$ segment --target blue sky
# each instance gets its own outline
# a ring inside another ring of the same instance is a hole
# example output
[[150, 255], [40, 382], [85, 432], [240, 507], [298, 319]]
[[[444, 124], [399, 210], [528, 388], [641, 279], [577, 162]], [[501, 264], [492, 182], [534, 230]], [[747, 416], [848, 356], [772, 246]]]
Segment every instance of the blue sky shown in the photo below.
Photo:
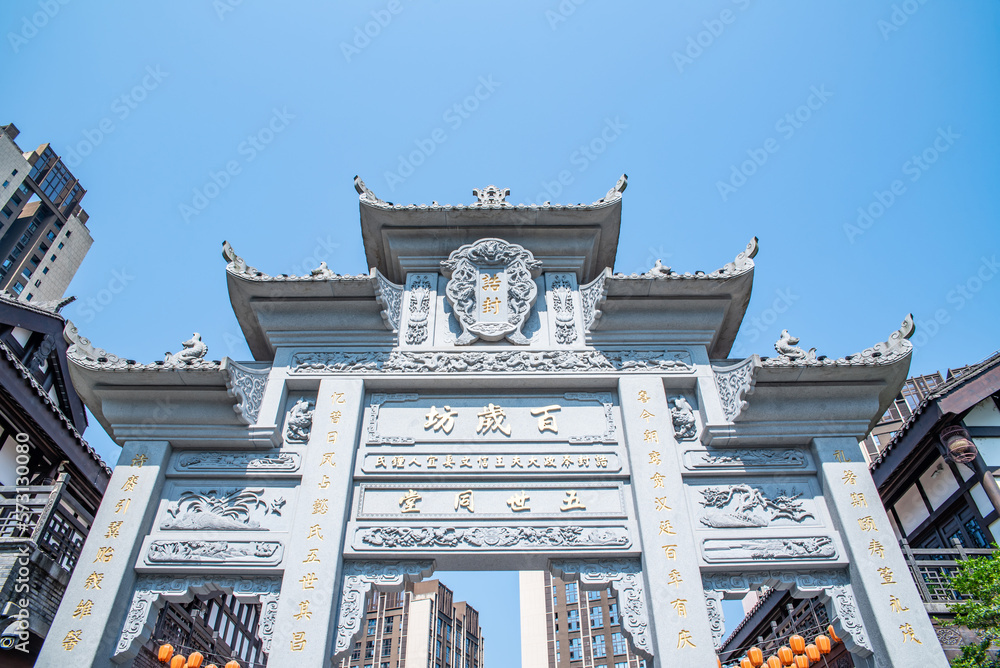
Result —
[[[338, 273], [366, 273], [352, 176], [359, 173], [379, 196], [398, 203], [470, 203], [472, 187], [510, 187], [512, 202], [590, 202], [602, 196], [623, 172], [629, 173], [616, 271], [645, 271], [658, 257], [678, 271], [714, 270], [733, 258], [753, 235], [760, 239], [753, 297], [733, 356], [773, 353], [772, 345], [784, 327], [827, 356], [855, 353], [886, 337], [910, 311], [918, 323], [912, 373], [924, 373], [977, 361], [997, 349], [998, 204], [1000, 5], [986, 0], [842, 0], [824, 3], [765, 3], [760, 0], [608, 3], [592, 0], [416, 3], [411, 0], [350, 2], [230, 0], [151, 3], [7, 0], [3, 14], [5, 97], [0, 121], [18, 124], [24, 150], [49, 140], [89, 191], [84, 201], [95, 243], [68, 292], [80, 298], [64, 311], [95, 344], [129, 358], [151, 362], [199, 330], [214, 359], [250, 357], [227, 301], [221, 243], [227, 239], [248, 262], [270, 273], [302, 273], [324, 260]], [[485, 587], [508, 594], [517, 577], [508, 573], [455, 593], [483, 610], [492, 666], [519, 666], [513, 598], [492, 612], [479, 600]], [[117, 450], [95, 422], [85, 435], [113, 463]]]

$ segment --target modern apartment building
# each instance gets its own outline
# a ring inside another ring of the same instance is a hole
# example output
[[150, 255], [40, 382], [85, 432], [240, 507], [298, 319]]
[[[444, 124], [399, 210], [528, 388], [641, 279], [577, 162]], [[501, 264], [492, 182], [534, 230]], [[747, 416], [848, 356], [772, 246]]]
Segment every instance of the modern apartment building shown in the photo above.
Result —
[[522, 654], [522, 668], [646, 668], [646, 661], [635, 653], [623, 631], [618, 600], [610, 588], [599, 590], [582, 590], [577, 582], [567, 582], [545, 571], [525, 571], [520, 573], [520, 591]]
[[453, 592], [436, 579], [407, 585], [403, 592], [378, 592], [373, 590], [366, 598], [366, 615], [361, 636], [355, 643], [351, 656], [340, 663], [341, 668], [482, 668], [484, 664], [484, 643], [477, 612], [469, 603], [453, 601]]
[[51, 301], [62, 297], [93, 241], [87, 226], [88, 216], [79, 203], [87, 192], [48, 143], [30, 152], [23, 152], [15, 141], [20, 131], [12, 124], [0, 126], [0, 290], [26, 301]]

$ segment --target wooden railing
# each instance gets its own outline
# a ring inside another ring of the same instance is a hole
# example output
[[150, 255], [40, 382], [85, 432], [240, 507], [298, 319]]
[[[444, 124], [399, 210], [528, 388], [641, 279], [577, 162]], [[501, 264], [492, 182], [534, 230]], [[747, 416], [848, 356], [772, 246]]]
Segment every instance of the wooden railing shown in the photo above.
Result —
[[911, 548], [906, 540], [899, 541], [909, 569], [928, 612], [934, 614], [947, 613], [949, 604], [953, 604], [966, 598], [949, 586], [949, 578], [955, 574], [960, 563], [974, 557], [993, 554], [993, 549], [964, 548], [957, 539], [953, 539], [953, 549], [937, 548]]
[[44, 553], [67, 572], [71, 572], [75, 566], [93, 519], [66, 491], [68, 476], [61, 473], [55, 484], [42, 486], [0, 486], [0, 551], [10, 551], [19, 550], [26, 544]]

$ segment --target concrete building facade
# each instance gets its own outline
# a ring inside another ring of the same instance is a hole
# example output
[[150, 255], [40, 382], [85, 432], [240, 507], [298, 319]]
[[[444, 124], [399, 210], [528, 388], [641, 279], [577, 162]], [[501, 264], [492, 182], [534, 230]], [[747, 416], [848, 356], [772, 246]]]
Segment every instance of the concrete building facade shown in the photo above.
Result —
[[62, 298], [68, 286], [93, 242], [87, 223], [89, 217], [80, 205], [86, 191], [49, 144], [43, 144], [33, 151], [23, 153], [15, 141], [20, 131], [12, 124], [0, 127], [0, 198], [0, 290], [25, 301], [50, 301]]

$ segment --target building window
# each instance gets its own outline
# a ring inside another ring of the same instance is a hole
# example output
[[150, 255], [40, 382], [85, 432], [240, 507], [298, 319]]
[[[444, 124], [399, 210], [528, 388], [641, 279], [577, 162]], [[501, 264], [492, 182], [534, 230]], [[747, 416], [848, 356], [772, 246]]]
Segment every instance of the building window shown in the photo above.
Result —
[[33, 293], [29, 293], [26, 298], [27, 299], [25, 300], [30, 302], [33, 297]]
[[570, 660], [573, 661], [582, 659], [582, 642], [581, 638], [573, 638], [569, 640], [570, 654]]
[[384, 657], [391, 655], [391, 650], [392, 638], [388, 639], [384, 639], [382, 645], [382, 651], [381, 655]]
[[49, 269], [48, 267], [44, 267], [42, 271], [43, 275], [48, 273]]
[[354, 647], [351, 657], [352, 660], [360, 660], [361, 649], [360, 648], [360, 642], [355, 642]]
[[30, 258], [29, 263], [32, 268], [38, 267], [37, 266], [41, 260], [37, 255], [34, 255]]
[[9, 186], [10, 182], [9, 178], [8, 180], [5, 180], [2, 185], [3, 188], [7, 188]]
[[57, 249], [61, 250], [64, 246], [64, 243], [60, 242], [57, 247]]
[[580, 631], [580, 619], [579, 610], [569, 610], [567, 614], [568, 631]]
[[36, 280], [35, 283], [35, 287], [40, 287], [41, 283], [41, 281], [40, 280]]
[[599, 606], [590, 607], [590, 624], [592, 628], [603, 628], [603, 608]]
[[57, 257], [57, 256], [53, 254], [53, 255], [50, 256], [50, 260], [53, 262], [56, 261]]
[[56, 237], [56, 234], [52, 231], [51, 230], [46, 234], [46, 238], [50, 241], [54, 241]]
[[618, 607], [617, 603], [613, 603], [609, 605], [609, 622], [611, 626], [615, 626], [619, 625]]
[[442, 644], [441, 640], [436, 640], [436, 656], [437, 658], [441, 658], [442, 652]]
[[600, 600], [602, 592], [598, 591], [591, 590], [587, 592], [587, 596], [588, 600], [592, 601], [596, 600]]
[[13, 285], [13, 289], [15, 293], [19, 295], [23, 290], [24, 286], [19, 282], [18, 282]]
[[26, 267], [22, 270], [21, 274], [25, 279], [30, 278], [31, 274], [31, 269]]
[[574, 582], [566, 584], [566, 603], [576, 603], [578, 600], [578, 596], [577, 583]]
[[370, 636], [375, 635], [376, 631], [376, 627], [377, 621], [375, 618], [367, 619], [367, 635]]
[[386, 616], [384, 623], [384, 634], [390, 634], [393, 632], [394, 620], [394, 616]]
[[615, 655], [625, 654], [627, 650], [626, 640], [621, 632], [612, 633], [612, 639], [613, 651]]
[[13, 215], [13, 210], [9, 205], [5, 205], [2, 210], [3, 213], [5, 217], [9, 218]]
[[602, 658], [606, 656], [606, 643], [604, 634], [593, 636], [592, 641], [593, 656], [596, 658]]
[[[68, 238], [71, 236], [71, 230], [67, 230], [65, 235], [67, 239]], [[61, 225], [60, 226], [61, 228]]]
[[615, 668], [628, 668], [628, 663], [626, 662], [616, 662], [615, 664]]
[[373, 658], [375, 650], [374, 645], [374, 641], [367, 641], [365, 649], [365, 658]]

